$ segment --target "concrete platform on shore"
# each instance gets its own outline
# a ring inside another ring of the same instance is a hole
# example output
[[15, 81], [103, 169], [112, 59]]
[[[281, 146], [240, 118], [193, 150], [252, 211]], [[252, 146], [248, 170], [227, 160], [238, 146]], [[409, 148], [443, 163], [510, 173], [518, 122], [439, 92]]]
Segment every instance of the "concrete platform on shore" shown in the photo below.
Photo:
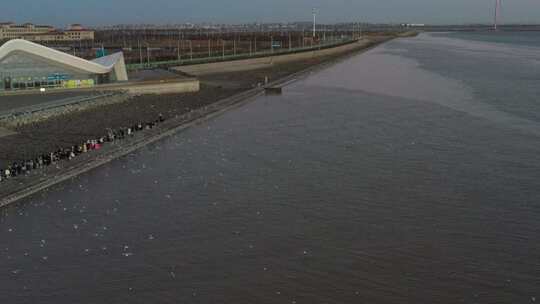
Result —
[[185, 93], [189, 93], [198, 92], [200, 89], [200, 83], [198, 79], [194, 78], [183, 78], [179, 79], [175, 79], [154, 81], [148, 81], [135, 83], [124, 85], [118, 85], [110, 88], [107, 90], [116, 90], [125, 91], [131, 94], [139, 95], [142, 94], [164, 94]]
[[[195, 77], [189, 77], [182, 75], [179, 73], [175, 78], [170, 77], [161, 79], [148, 79], [136, 81], [123, 82], [119, 82], [108, 84], [96, 85], [98, 86], [83, 88], [49, 88], [42, 92], [36, 89], [15, 91], [0, 92], [0, 100], [10, 98], [14, 96], [47, 96], [56, 94], [73, 95], [84, 95], [85, 93], [99, 91], [122, 90], [127, 90], [134, 87], [140, 88], [146, 86], [154, 86], [159, 83], [163, 86], [171, 84], [173, 86], [179, 83], [195, 83], [199, 80]], [[174, 92], [177, 93], [185, 93], [183, 92]]]
[[97, 86], [93, 88], [75, 89], [52, 89], [42, 92], [35, 90], [8, 92], [0, 95], [0, 114], [8, 113], [31, 107], [35, 108], [42, 106], [46, 108], [49, 104], [56, 103], [63, 101], [82, 99], [100, 95], [106, 92], [120, 91], [135, 95], [148, 94], [175, 94], [199, 92], [200, 88], [200, 84], [199, 79], [176, 76], [178, 77], [159, 80], [148, 80], [135, 82], [119, 83], [114, 84]]

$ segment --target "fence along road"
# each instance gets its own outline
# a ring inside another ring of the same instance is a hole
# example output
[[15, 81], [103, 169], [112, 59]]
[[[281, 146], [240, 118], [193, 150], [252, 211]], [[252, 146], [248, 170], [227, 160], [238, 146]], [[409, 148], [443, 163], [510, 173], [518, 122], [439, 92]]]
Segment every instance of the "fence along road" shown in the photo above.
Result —
[[176, 66], [201, 64], [225, 61], [229, 61], [254, 58], [265, 57], [280, 55], [291, 54], [335, 47], [359, 41], [356, 39], [340, 39], [318, 44], [314, 44], [313, 46], [293, 48], [289, 49], [274, 49], [249, 53], [244, 53], [233, 55], [224, 55], [221, 53], [213, 53], [216, 55], [202, 58], [189, 58], [189, 54], [183, 54], [188, 56], [188, 58], [177, 60], [146, 62], [141, 64], [127, 64], [126, 66], [128, 70], [133, 70], [157, 68], [166, 68]]

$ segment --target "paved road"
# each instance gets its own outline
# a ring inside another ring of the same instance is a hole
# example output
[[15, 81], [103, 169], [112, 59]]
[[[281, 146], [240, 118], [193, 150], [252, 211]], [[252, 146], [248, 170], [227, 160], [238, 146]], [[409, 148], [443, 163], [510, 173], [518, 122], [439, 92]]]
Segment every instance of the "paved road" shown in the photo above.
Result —
[[171, 72], [163, 69], [154, 69], [152, 70], [148, 70], [132, 71], [129, 73], [129, 77], [130, 81], [148, 81], [159, 80], [175, 79], [183, 77], [180, 74]]
[[56, 101], [68, 98], [87, 96], [91, 96], [96, 93], [90, 92], [60, 92], [56, 93], [38, 94], [22, 95], [4, 96], [0, 96], [0, 112], [2, 112], [35, 105]]

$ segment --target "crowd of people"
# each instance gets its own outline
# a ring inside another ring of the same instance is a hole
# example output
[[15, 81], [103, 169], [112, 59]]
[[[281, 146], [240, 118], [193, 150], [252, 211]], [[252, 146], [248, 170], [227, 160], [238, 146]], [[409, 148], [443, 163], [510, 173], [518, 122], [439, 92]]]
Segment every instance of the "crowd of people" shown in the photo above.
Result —
[[143, 121], [129, 127], [121, 128], [117, 130], [109, 130], [107, 135], [96, 139], [90, 139], [78, 145], [74, 145], [68, 148], [59, 148], [58, 150], [48, 153], [43, 154], [32, 159], [15, 162], [4, 169], [0, 169], [0, 182], [19, 176], [28, 174], [32, 171], [56, 164], [58, 162], [64, 160], [71, 160], [82, 154], [101, 149], [105, 144], [126, 138], [132, 136], [136, 132], [153, 128], [158, 124], [164, 121], [164, 117], [160, 114], [157, 120], [144, 123]]

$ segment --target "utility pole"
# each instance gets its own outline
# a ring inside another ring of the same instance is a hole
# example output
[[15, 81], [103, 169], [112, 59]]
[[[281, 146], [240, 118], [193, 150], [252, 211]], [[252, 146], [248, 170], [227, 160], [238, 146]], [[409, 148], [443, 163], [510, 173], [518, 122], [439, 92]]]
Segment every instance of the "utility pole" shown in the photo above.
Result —
[[226, 40], [222, 39], [222, 59], [225, 60], [225, 41]]
[[193, 58], [193, 53], [192, 42], [191, 37], [189, 41], [190, 51], [190, 59], [192, 62]]
[[290, 30], [288, 34], [289, 38], [288, 36], [289, 40], [289, 51], [292, 50], [292, 43]]
[[313, 17], [313, 38], [317, 37], [316, 36], [316, 17], [317, 13], [315, 8], [314, 7], [312, 11]]
[[178, 52], [178, 61], [181, 61], [182, 59], [181, 55], [180, 54], [180, 47], [184, 45], [183, 43], [179, 43], [181, 42], [185, 42], [183, 41], [182, 41], [181, 32], [179, 28], [178, 31], [178, 50], [177, 48]]
[[138, 41], [139, 54], [140, 60], [140, 64], [142, 67], [143, 63], [142, 50], [141, 44], [139, 38]]
[[149, 45], [150, 44], [146, 43], [147, 47], [147, 61], [149, 68], [150, 66], [150, 50]]
[[211, 41], [212, 40], [208, 39], [208, 56], [210, 59], [211, 55]]

